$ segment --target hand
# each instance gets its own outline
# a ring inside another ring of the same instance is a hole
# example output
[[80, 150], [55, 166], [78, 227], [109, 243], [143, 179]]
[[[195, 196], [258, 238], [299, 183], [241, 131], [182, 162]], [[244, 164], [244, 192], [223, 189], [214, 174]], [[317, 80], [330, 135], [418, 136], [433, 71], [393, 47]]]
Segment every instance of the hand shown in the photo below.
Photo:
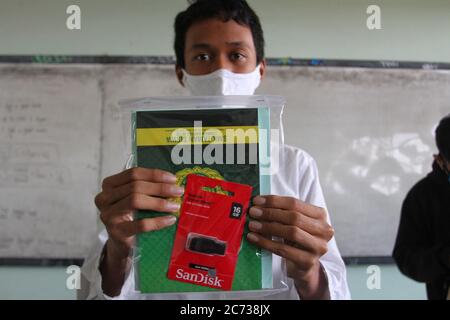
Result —
[[100, 264], [99, 269], [102, 276], [102, 288], [105, 294], [112, 296], [119, 295], [125, 279], [125, 275], [131, 267], [131, 260], [129, 256], [136, 234], [146, 232], [158, 230], [173, 225], [176, 221], [175, 216], [166, 216], [137, 220], [133, 220], [133, 212], [137, 210], [151, 210], [170, 213], [179, 210], [179, 205], [171, 202], [164, 198], [182, 196], [184, 189], [176, 185], [176, 177], [170, 173], [155, 169], [133, 168], [109, 177], [103, 180], [102, 191], [95, 198], [95, 203], [100, 212], [100, 218], [107, 230], [109, 238], [104, 248], [104, 257]]
[[[288, 276], [294, 279], [300, 295], [309, 298], [325, 297], [328, 290], [325, 276], [320, 266], [319, 258], [328, 251], [327, 245], [334, 235], [334, 229], [328, 224], [326, 211], [322, 208], [316, 207], [291, 197], [271, 196], [259, 196], [254, 198], [254, 207], [250, 208], [249, 214], [253, 219], [249, 225], [251, 232], [247, 236], [248, 240], [258, 246], [286, 259]], [[283, 238], [283, 242], [275, 241], [271, 237]]]
[[109, 254], [113, 254], [118, 258], [123, 258], [128, 256], [132, 246], [135, 234], [158, 230], [173, 225], [176, 221], [175, 216], [167, 216], [138, 220], [133, 220], [133, 212], [137, 210], [151, 210], [170, 213], [175, 212], [179, 209], [179, 205], [164, 199], [168, 197], [178, 197], [182, 195], [184, 190], [176, 185], [176, 177], [170, 173], [161, 170], [140, 168], [133, 168], [109, 177], [103, 180], [102, 191], [95, 197], [95, 203], [100, 212], [100, 219], [105, 226], [109, 236], [107, 247]]

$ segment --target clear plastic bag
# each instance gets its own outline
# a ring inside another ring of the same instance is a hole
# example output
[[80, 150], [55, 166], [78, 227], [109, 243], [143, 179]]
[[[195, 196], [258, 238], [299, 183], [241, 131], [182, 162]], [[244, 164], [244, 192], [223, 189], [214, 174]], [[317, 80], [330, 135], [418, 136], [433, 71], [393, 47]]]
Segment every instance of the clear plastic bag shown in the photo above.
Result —
[[[276, 96], [216, 96], [212, 97], [180, 97], [148, 98], [120, 101], [124, 132], [130, 138], [128, 147], [131, 152], [131, 166], [162, 169], [177, 175], [177, 185], [191, 188], [189, 181], [199, 180], [210, 189], [190, 189], [189, 197], [169, 199], [181, 204], [177, 222], [174, 226], [162, 230], [137, 235], [133, 256], [135, 282], [136, 290], [151, 298], [178, 298], [187, 297], [197, 299], [212, 298], [237, 299], [269, 296], [288, 290], [284, 259], [272, 259], [272, 254], [249, 243], [245, 236], [248, 231], [248, 209], [254, 196], [271, 194], [270, 176], [277, 173], [283, 140], [282, 114], [286, 99]], [[164, 214], [151, 211], [137, 211], [134, 219], [156, 217]], [[232, 285], [223, 289], [219, 284], [226, 283], [230, 276]], [[243, 197], [245, 187], [250, 187], [249, 197]], [[237, 209], [245, 211], [234, 216], [232, 211]], [[227, 194], [220, 188], [230, 188], [232, 192]]]

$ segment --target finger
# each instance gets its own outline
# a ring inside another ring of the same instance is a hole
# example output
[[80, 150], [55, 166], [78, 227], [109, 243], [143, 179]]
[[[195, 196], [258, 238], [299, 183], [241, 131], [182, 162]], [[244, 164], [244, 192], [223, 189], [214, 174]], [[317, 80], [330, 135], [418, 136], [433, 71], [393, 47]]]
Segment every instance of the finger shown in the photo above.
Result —
[[130, 194], [135, 193], [139, 193], [152, 196], [169, 197], [177, 197], [181, 196], [184, 192], [184, 188], [178, 186], [174, 184], [162, 183], [158, 183], [143, 181], [134, 181], [127, 184], [117, 187], [113, 189], [109, 189], [103, 192], [96, 197], [96, 204], [99, 209], [107, 207], [120, 200], [126, 198]]
[[253, 199], [253, 203], [258, 206], [269, 208], [274, 208], [288, 210], [292, 210], [297, 211], [306, 215], [312, 218], [319, 219], [326, 219], [326, 211], [322, 208], [306, 203], [297, 199], [293, 197], [289, 197], [269, 195], [270, 196], [258, 196]]
[[137, 210], [150, 210], [160, 212], [172, 213], [178, 211], [181, 205], [170, 201], [166, 199], [144, 195], [139, 193], [132, 193], [125, 198], [115, 203], [101, 212], [102, 221], [107, 221], [117, 216], [121, 216]]
[[320, 220], [314, 219], [298, 212], [294, 211], [271, 208], [257, 207], [252, 207], [249, 211], [250, 216], [255, 219], [263, 221], [271, 222], [277, 222], [286, 225], [292, 226], [296, 226], [312, 235], [315, 235], [327, 240], [329, 240], [333, 237], [334, 233], [334, 229], [327, 223]]
[[176, 183], [176, 176], [169, 172], [157, 169], [153, 169], [141, 168], [138, 167], [129, 169], [117, 174], [104, 179], [102, 185], [102, 189], [110, 189], [122, 185], [127, 184], [132, 181], [137, 181], [142, 180], [151, 182], [168, 183]]
[[327, 251], [327, 243], [323, 239], [315, 237], [295, 226], [289, 226], [274, 222], [265, 222], [251, 221], [249, 225], [250, 230], [266, 236], [273, 237], [279, 237], [289, 241], [300, 247], [305, 250], [309, 251], [315, 254], [320, 256], [324, 255]]
[[291, 261], [297, 265], [300, 269], [305, 270], [309, 270], [314, 266], [315, 257], [312, 253], [278, 242], [265, 238], [257, 234], [253, 233], [247, 233], [247, 239], [252, 243], [279, 256]]
[[176, 223], [176, 217], [172, 216], [161, 216], [163, 217], [150, 218], [120, 223], [117, 227], [120, 231], [124, 237], [130, 237], [140, 233], [142, 233], [164, 229], [165, 228], [171, 226]]
[[105, 208], [110, 205], [110, 203], [107, 196], [104, 191], [102, 191], [95, 196], [94, 202], [99, 211], [101, 211]]

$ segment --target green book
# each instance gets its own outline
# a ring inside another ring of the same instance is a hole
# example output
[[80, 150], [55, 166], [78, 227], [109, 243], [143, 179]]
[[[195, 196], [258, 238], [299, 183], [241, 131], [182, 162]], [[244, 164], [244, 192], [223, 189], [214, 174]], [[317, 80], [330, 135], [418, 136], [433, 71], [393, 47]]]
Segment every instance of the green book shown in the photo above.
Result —
[[[268, 108], [219, 108], [219, 109], [167, 110], [148, 110], [136, 111], [132, 115], [134, 166], [161, 169], [177, 175], [177, 185], [184, 186], [188, 174], [196, 174], [238, 183], [251, 185], [253, 189], [253, 196], [270, 193], [270, 176], [260, 174], [263, 166], [260, 162], [262, 150], [270, 150], [268, 139], [263, 135], [270, 130], [270, 112]], [[176, 224], [168, 228], [158, 231], [138, 235], [136, 242], [138, 259], [135, 264], [136, 289], [142, 293], [197, 292], [218, 291], [217, 289], [167, 279], [167, 273], [177, 226]], [[272, 267], [271, 254], [261, 250], [247, 241], [245, 236], [248, 232], [248, 215], [236, 268], [232, 291], [272, 288]], [[137, 219], [159, 216], [163, 213], [148, 211], [139, 211], [135, 213]], [[181, 204], [182, 198], [170, 199]]]

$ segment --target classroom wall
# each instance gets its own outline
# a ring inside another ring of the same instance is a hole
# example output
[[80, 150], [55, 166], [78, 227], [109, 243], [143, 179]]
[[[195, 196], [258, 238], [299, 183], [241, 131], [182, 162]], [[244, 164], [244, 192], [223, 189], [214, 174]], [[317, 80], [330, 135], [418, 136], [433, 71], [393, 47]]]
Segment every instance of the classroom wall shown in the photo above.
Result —
[[[76, 294], [74, 290], [67, 290], [66, 283], [68, 275], [65, 268], [59, 267], [46, 268], [38, 267], [0, 267], [0, 300], [5, 299], [76, 299]], [[352, 266], [347, 269], [349, 286], [353, 299], [359, 300], [362, 299], [402, 299], [400, 300], [412, 299], [417, 300], [426, 298], [425, 287], [423, 284], [417, 283], [410, 280], [401, 275], [395, 266], [387, 265], [380, 267], [380, 289], [368, 289], [367, 282], [369, 276], [367, 273], [367, 266]]]
[[[354, 0], [278, 0], [249, 0], [262, 19], [267, 39], [267, 57], [381, 60], [425, 61], [434, 62], [450, 62], [450, 43], [447, 38], [450, 27], [450, 0], [380, 0], [376, 1]], [[174, 15], [185, 7], [186, 0], [130, 0], [126, 1], [114, 0], [0, 0], [0, 55], [25, 54], [29, 55], [50, 54], [85, 55], [172, 55], [172, 26]], [[0, 299], [24, 298], [29, 299], [74, 299], [75, 293], [65, 288], [67, 274], [64, 268], [8, 267], [0, 267]], [[366, 285], [367, 275], [365, 266], [348, 266], [348, 277], [350, 288], [354, 299], [425, 299], [424, 286], [411, 281], [400, 274], [394, 265], [381, 266], [382, 276], [381, 290], [369, 290]], [[70, 31], [65, 28], [65, 8], [71, 4], [80, 4], [82, 11], [82, 31]], [[379, 4], [382, 10], [382, 30], [367, 31], [365, 10], [369, 4]]]
[[[268, 57], [320, 58], [333, 59], [400, 60], [450, 62], [450, 44], [446, 30], [450, 31], [450, 1], [445, 0], [248, 0], [261, 17], [266, 35]], [[158, 55], [172, 55], [173, 23], [175, 14], [186, 7], [186, 0], [53, 0], [0, 0], [0, 54], [19, 54]], [[82, 11], [82, 31], [69, 31], [66, 27], [66, 7], [71, 4], [79, 4]], [[366, 26], [366, 9], [370, 3], [381, 7], [382, 30], [369, 31]]]

